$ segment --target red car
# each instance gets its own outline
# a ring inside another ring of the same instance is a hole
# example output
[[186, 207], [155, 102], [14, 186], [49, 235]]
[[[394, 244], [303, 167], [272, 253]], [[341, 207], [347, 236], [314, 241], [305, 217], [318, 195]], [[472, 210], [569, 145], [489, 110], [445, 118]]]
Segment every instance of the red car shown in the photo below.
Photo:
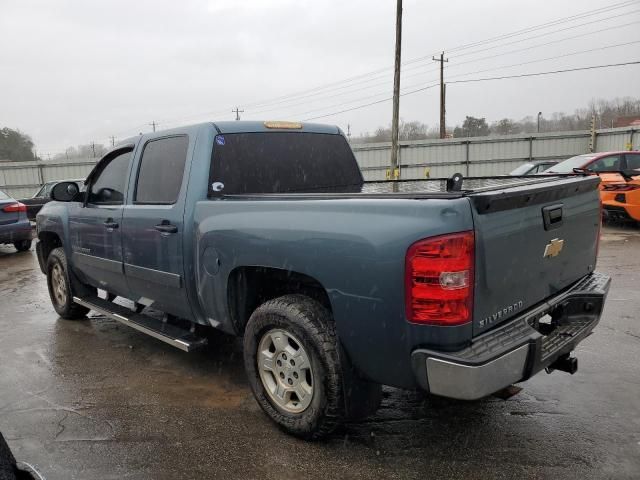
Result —
[[624, 171], [640, 169], [640, 151], [614, 151], [610, 152], [604, 152], [584, 154], [572, 157], [559, 163], [545, 171], [544, 174], [563, 173], [573, 173], [573, 168], [587, 169], [595, 173], [600, 172]]

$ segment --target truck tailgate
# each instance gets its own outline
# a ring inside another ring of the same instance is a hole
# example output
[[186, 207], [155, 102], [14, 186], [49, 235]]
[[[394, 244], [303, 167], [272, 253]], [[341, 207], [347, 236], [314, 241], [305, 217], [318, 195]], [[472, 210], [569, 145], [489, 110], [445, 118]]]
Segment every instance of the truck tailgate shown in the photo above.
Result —
[[600, 220], [598, 177], [571, 177], [540, 185], [530, 185], [470, 195], [473, 210], [476, 245], [475, 281], [473, 335], [477, 335], [501, 323], [563, 289], [593, 271], [595, 267]]

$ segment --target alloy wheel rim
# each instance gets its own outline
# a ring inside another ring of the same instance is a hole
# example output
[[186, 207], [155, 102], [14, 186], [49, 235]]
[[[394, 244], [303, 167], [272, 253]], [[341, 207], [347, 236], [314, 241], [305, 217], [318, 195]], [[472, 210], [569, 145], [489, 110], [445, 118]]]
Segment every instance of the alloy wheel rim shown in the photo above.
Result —
[[59, 264], [55, 264], [52, 269], [52, 291], [56, 302], [59, 306], [63, 306], [66, 302], [67, 293], [66, 290], [66, 283], [64, 278], [64, 274], [62, 268]]
[[272, 329], [265, 333], [260, 340], [257, 358], [259, 375], [262, 383], [271, 400], [279, 407], [289, 413], [301, 413], [309, 407], [314, 393], [314, 379], [312, 367], [309, 356], [299, 340], [295, 336], [283, 329]]

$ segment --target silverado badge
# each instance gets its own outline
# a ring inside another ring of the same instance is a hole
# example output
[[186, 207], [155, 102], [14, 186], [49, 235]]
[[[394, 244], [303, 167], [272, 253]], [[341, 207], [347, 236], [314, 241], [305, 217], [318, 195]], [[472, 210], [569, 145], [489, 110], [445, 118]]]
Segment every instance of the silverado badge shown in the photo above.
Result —
[[551, 240], [546, 246], [544, 252], [543, 258], [554, 257], [560, 253], [563, 248], [564, 240], [556, 238]]

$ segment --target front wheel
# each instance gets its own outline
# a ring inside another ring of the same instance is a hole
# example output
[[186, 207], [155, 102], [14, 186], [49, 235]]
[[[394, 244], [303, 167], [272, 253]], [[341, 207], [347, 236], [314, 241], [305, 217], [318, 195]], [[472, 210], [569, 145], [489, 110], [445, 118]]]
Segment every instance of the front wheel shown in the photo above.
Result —
[[89, 309], [73, 302], [74, 287], [72, 279], [72, 273], [69, 271], [66, 256], [62, 247], [58, 247], [50, 252], [47, 262], [47, 281], [50, 297], [55, 310], [63, 319], [79, 319], [85, 317]]
[[287, 432], [303, 438], [317, 439], [330, 433], [344, 421], [345, 411], [342, 371], [336, 334], [330, 312], [317, 301], [302, 295], [287, 295], [266, 302], [255, 310], [246, 327], [244, 338], [244, 362], [250, 385], [256, 400], [269, 417]]

